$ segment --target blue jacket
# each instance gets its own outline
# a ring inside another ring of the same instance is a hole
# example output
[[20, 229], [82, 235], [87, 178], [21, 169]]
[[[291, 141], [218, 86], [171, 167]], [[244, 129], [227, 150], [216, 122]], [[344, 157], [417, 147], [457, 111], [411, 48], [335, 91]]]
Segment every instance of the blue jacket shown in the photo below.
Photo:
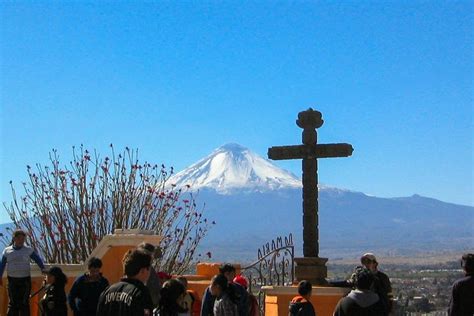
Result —
[[72, 286], [68, 296], [68, 302], [75, 316], [76, 315], [95, 315], [99, 298], [101, 294], [109, 285], [109, 283], [107, 279], [101, 276], [99, 280], [94, 282], [88, 282], [88, 277], [86, 273], [77, 278]]

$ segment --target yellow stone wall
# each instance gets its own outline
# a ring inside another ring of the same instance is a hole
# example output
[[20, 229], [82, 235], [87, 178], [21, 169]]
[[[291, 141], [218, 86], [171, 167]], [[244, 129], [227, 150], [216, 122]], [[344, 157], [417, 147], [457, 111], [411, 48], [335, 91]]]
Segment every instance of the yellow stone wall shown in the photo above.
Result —
[[[297, 287], [295, 286], [288, 287], [278, 286], [267, 286], [262, 289], [266, 293], [265, 306], [265, 315], [269, 316], [288, 315], [288, 309], [290, 301], [297, 295]], [[339, 299], [346, 295], [351, 289], [330, 287], [318, 287], [314, 286], [312, 293], [311, 302], [318, 316], [332, 316]]]

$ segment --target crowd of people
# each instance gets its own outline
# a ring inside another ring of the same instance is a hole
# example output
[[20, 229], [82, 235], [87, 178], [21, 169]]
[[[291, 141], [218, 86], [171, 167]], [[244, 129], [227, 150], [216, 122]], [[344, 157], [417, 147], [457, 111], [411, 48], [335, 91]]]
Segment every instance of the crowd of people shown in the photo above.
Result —
[[[188, 288], [187, 279], [183, 276], [172, 277], [164, 272], [156, 272], [151, 263], [161, 255], [159, 248], [145, 242], [126, 253], [122, 261], [124, 275], [119, 282], [110, 285], [107, 279], [101, 275], [102, 262], [99, 258], [91, 257], [87, 264], [87, 271], [75, 280], [68, 294], [64, 291], [68, 279], [61, 268], [56, 266], [46, 269], [39, 255], [31, 248], [25, 245], [26, 233], [20, 229], [13, 232], [12, 244], [4, 249], [0, 263], [0, 286], [3, 286], [2, 278], [5, 268], [7, 272], [9, 298], [7, 316], [30, 316], [29, 301], [32, 296], [40, 294], [39, 307], [42, 316], [66, 316], [69, 307], [75, 316], [99, 315], [104, 316], [138, 316], [260, 316], [260, 309], [256, 299], [248, 289], [249, 284], [247, 279], [241, 275], [236, 275], [236, 268], [230, 264], [221, 264], [218, 274], [213, 277], [201, 300], [198, 293]], [[362, 316], [369, 315], [384, 316], [389, 315], [392, 309], [392, 290], [389, 277], [378, 269], [378, 263], [374, 254], [366, 253], [361, 258], [361, 265], [356, 267], [351, 277], [347, 280], [329, 283], [333, 286], [353, 288], [346, 296], [340, 299], [333, 313], [334, 316]], [[448, 312], [450, 316], [474, 316], [474, 254], [466, 254], [462, 256], [461, 264], [466, 276], [455, 282], [452, 289], [452, 297]], [[305, 280], [298, 283], [298, 295], [289, 302], [289, 316], [315, 316], [317, 308], [311, 304], [312, 285], [309, 281]], [[37, 264], [45, 275], [43, 287], [35, 293], [31, 294], [30, 260]]]
[[[0, 286], [3, 286], [2, 277], [5, 268], [7, 272], [9, 298], [7, 316], [30, 316], [30, 298], [39, 294], [39, 309], [42, 316], [66, 316], [69, 308], [75, 316], [90, 316], [94, 315], [107, 316], [136, 316], [140, 315], [167, 316], [196, 316], [200, 315], [231, 316], [259, 316], [260, 314], [256, 298], [247, 291], [248, 281], [242, 276], [237, 276], [235, 267], [229, 264], [222, 265], [217, 275], [213, 277], [210, 285], [203, 294], [203, 300], [199, 299], [199, 294], [187, 287], [187, 279], [183, 276], [174, 277], [164, 272], [156, 272], [152, 265], [153, 260], [161, 257], [160, 248], [144, 242], [126, 253], [122, 261], [124, 275], [119, 282], [110, 285], [108, 280], [101, 274], [102, 262], [99, 258], [91, 257], [87, 263], [87, 271], [75, 279], [68, 294], [65, 290], [67, 278], [61, 268], [56, 265], [47, 270], [39, 255], [31, 248], [25, 245], [26, 233], [17, 229], [13, 234], [12, 244], [4, 249], [0, 265]], [[43, 286], [36, 292], [31, 295], [31, 278], [30, 263], [31, 259], [37, 264], [45, 276]]]

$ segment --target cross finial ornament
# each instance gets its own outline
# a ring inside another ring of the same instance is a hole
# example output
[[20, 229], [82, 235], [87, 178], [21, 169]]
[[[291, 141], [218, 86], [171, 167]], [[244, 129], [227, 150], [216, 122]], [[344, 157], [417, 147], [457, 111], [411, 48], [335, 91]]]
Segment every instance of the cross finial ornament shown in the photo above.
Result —
[[300, 127], [304, 129], [313, 129], [318, 128], [322, 126], [324, 122], [322, 119], [322, 115], [321, 112], [313, 110], [314, 109], [310, 108], [309, 109], [305, 111], [299, 112], [298, 117], [296, 124]]
[[310, 109], [300, 112], [296, 121], [296, 124], [303, 129], [302, 138], [303, 145], [289, 146], [278, 146], [269, 148], [268, 153], [269, 159], [277, 160], [290, 159], [302, 159], [303, 208], [303, 252], [304, 258], [294, 258], [297, 264], [296, 269], [296, 279], [301, 280], [305, 279], [311, 281], [315, 284], [326, 284], [327, 269], [325, 265], [327, 258], [319, 258], [319, 252], [318, 187], [317, 158], [342, 157], [347, 157], [352, 155], [353, 150], [352, 145], [344, 143], [338, 144], [317, 144], [317, 129], [324, 123], [321, 112]]

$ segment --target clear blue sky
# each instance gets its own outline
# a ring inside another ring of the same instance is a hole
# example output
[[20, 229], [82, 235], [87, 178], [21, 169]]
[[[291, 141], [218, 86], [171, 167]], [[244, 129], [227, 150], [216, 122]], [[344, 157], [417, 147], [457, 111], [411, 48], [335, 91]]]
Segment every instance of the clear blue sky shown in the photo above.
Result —
[[[265, 156], [268, 146], [294, 144], [301, 142], [301, 131], [295, 124], [297, 113], [311, 106], [322, 112], [325, 123], [319, 131], [319, 142], [351, 142], [355, 149], [353, 157], [320, 161], [320, 182], [383, 197], [409, 196], [415, 193], [449, 202], [473, 206], [473, 1], [434, 1], [280, 2], [274, 1], [174, 2], [22, 2], [1, 2], [1, 70], [0, 202], [10, 201], [9, 179], [19, 186], [26, 177], [26, 164], [47, 163], [49, 150], [57, 148], [65, 163], [70, 159], [72, 145], [82, 145], [106, 153], [110, 144], [139, 148], [143, 160], [172, 165], [179, 171], [226, 142], [237, 142]], [[276, 163], [299, 176], [300, 161]], [[3, 207], [0, 212], [0, 223], [8, 220]]]

